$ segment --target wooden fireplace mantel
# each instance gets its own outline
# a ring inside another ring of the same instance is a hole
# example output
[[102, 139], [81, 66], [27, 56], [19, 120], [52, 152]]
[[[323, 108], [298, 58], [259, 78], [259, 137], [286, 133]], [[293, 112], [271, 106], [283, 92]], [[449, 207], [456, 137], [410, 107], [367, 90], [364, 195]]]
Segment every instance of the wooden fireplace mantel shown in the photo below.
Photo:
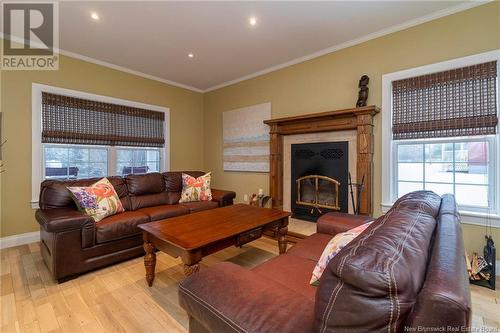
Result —
[[270, 126], [270, 169], [269, 182], [270, 194], [273, 200], [273, 207], [282, 209], [283, 205], [283, 136], [288, 135], [347, 130], [357, 130], [357, 172], [356, 178], [359, 182], [365, 174], [365, 185], [360, 200], [360, 214], [372, 215], [373, 211], [373, 147], [374, 143], [373, 132], [373, 117], [381, 110], [377, 107], [372, 105], [363, 107], [339, 110], [267, 120], [263, 122]]

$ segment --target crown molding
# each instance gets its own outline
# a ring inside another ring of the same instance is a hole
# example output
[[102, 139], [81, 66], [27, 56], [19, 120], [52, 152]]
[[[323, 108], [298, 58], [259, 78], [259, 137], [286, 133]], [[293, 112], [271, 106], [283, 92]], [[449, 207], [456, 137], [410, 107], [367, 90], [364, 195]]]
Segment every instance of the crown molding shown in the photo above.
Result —
[[492, 0], [476, 0], [442, 10], [396, 25], [389, 27], [367, 35], [323, 49], [305, 56], [301, 57], [246, 75], [208, 88], [203, 91], [204, 93], [212, 91], [241, 82], [275, 71], [316, 58], [353, 46], [393, 33], [413, 27], [427, 22], [447, 16], [479, 6], [494, 1]]
[[[144, 78], [156, 81], [177, 87], [189, 90], [196, 92], [203, 93], [204, 90], [194, 87], [148, 74], [125, 67], [103, 61], [90, 57], [77, 53], [65, 50], [60, 48], [56, 48], [55, 50], [58, 54], [77, 59], [87, 62], [105, 67], [130, 74]], [[25, 42], [25, 40], [21, 38], [14, 36], [7, 35], [2, 32], [0, 35], [1, 38], [10, 40], [21, 44]]]
[[[264, 69], [244, 76], [215, 85], [206, 89], [201, 89], [166, 79], [100, 60], [77, 53], [68, 51], [60, 48], [56, 49], [58, 53], [73, 58], [134, 75], [160, 82], [173, 86], [201, 93], [206, 93], [247, 80], [297, 64], [320, 57], [333, 52], [353, 46], [396, 32], [416, 26], [430, 21], [470, 9], [493, 1], [495, 0], [473, 0], [466, 3], [462, 4], [439, 11], [396, 25], [389, 27], [367, 35], [323, 49], [319, 51], [273, 66]], [[2, 32], [0, 36], [6, 39], [10, 39], [16, 42], [25, 43], [22, 38], [8, 36]]]
[[204, 90], [194, 87], [166, 79], [134, 70], [97, 59], [89, 57], [76, 53], [60, 49], [59, 53], [63, 55], [81, 60], [98, 65], [120, 71], [130, 74], [149, 79], [177, 87], [189, 90], [196, 92], [203, 93]]

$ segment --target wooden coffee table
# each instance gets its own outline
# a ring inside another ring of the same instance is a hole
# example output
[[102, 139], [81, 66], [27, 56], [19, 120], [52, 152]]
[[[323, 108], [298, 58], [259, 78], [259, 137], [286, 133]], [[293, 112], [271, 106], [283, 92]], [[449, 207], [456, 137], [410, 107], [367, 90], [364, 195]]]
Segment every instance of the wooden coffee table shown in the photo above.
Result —
[[184, 265], [184, 272], [186, 276], [198, 271], [200, 262], [203, 257], [234, 245], [240, 246], [261, 237], [264, 231], [275, 231], [278, 236], [279, 254], [286, 253], [286, 237], [288, 222], [288, 217], [292, 214], [280, 210], [264, 208], [242, 204], [237, 204], [186, 215], [139, 225], [143, 232], [144, 248], [146, 252], [144, 260], [148, 285], [152, 286], [154, 280], [156, 260], [155, 249], [160, 250], [176, 258], [180, 256]]

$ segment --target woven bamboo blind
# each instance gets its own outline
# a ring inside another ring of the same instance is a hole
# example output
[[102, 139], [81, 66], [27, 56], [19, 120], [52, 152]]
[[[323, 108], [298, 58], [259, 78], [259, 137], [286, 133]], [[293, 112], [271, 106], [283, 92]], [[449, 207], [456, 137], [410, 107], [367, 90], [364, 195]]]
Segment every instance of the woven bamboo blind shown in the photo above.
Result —
[[495, 134], [498, 120], [497, 115], [497, 61], [480, 64], [416, 77], [394, 81], [392, 85], [392, 106], [393, 114], [392, 122], [393, 140], [410, 139], [482, 135]]
[[82, 144], [87, 145], [135, 146], [142, 147], [163, 147], [165, 143], [164, 136], [164, 113], [121, 105], [107, 103], [66, 96], [59, 95], [43, 92], [42, 97], [42, 143]]

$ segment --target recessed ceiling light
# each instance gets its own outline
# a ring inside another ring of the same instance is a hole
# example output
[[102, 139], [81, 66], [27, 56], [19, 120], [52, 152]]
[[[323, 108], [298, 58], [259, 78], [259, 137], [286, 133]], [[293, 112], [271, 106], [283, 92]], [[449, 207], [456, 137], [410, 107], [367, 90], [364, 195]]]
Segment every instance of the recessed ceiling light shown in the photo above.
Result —
[[250, 17], [249, 20], [250, 25], [255, 26], [257, 23], [257, 18], [255, 17]]
[[95, 12], [92, 12], [91, 14], [91, 18], [95, 20], [98, 20], [99, 19], [99, 15]]
[[194, 54], [193, 53], [189, 53], [188, 56], [189, 58], [193, 58], [194, 56]]

